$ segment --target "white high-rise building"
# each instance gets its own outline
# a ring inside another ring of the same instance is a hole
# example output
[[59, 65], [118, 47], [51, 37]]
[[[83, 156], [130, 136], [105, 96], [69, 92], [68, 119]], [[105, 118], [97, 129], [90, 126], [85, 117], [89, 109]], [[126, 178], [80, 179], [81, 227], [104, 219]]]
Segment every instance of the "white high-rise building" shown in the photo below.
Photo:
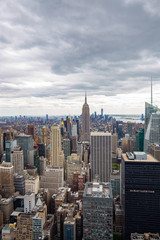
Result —
[[53, 127], [52, 125], [51, 132], [50, 144], [51, 142], [50, 151], [50, 165], [53, 166], [62, 166], [63, 168], [64, 162], [64, 154], [61, 147], [61, 138], [60, 127], [58, 125], [54, 125]]
[[97, 176], [102, 182], [106, 182], [110, 181], [111, 168], [112, 162], [112, 138], [111, 133], [101, 132], [91, 132], [91, 176], [92, 180], [96, 178]]
[[87, 103], [87, 97], [85, 94], [85, 103], [83, 104], [82, 113], [82, 141], [86, 141], [90, 142], [90, 114], [89, 105]]
[[23, 149], [22, 151], [21, 147], [17, 146], [18, 147], [15, 147], [11, 153], [11, 162], [14, 168], [14, 173], [17, 173], [21, 175], [24, 169], [24, 158]]

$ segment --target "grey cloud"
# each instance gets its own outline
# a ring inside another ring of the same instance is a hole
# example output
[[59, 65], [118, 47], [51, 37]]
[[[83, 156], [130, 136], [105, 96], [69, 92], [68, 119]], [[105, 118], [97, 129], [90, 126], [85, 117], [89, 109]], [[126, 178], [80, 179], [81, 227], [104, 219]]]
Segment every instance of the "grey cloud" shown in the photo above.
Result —
[[[159, 15], [156, 11], [159, 7], [159, 1], [127, 0], [115, 0], [111, 1], [101, 0], [76, 1], [72, 0], [44, 0], [35, 1], [31, 0], [17, 1], [6, 0], [1, 2], [2, 7], [0, 11], [0, 29], [3, 34], [0, 38], [1, 57], [0, 62], [1, 67], [0, 72], [1, 82], [17, 84], [17, 88], [9, 85], [7, 86], [0, 85], [0, 97], [4, 98], [6, 96], [16, 98], [27, 97], [32, 96], [38, 98], [46, 98], [51, 96], [60, 99], [72, 99], [81, 96], [84, 90], [90, 91], [91, 96], [95, 94], [100, 95], [115, 96], [120, 93], [133, 92], [144, 88], [144, 84], [149, 87], [149, 79], [151, 75], [156, 76], [160, 76], [159, 56], [160, 58], [159, 43], [160, 34], [159, 27]], [[41, 86], [41, 81], [49, 81], [51, 85]], [[38, 78], [40, 82], [39, 86], [31, 87], [34, 81], [38, 82]], [[24, 83], [24, 89], [21, 87], [20, 83]], [[73, 91], [72, 97], [68, 92]], [[25, 82], [29, 82], [26, 87]], [[156, 83], [160, 80], [155, 79]]]

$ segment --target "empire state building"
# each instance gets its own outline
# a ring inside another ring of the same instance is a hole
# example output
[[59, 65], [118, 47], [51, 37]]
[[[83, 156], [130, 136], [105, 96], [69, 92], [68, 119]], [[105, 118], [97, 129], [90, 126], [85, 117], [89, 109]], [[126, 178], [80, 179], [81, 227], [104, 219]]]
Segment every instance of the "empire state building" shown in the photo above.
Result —
[[82, 141], [86, 141], [90, 142], [90, 114], [89, 105], [87, 103], [87, 97], [85, 92], [85, 103], [83, 104], [82, 111]]

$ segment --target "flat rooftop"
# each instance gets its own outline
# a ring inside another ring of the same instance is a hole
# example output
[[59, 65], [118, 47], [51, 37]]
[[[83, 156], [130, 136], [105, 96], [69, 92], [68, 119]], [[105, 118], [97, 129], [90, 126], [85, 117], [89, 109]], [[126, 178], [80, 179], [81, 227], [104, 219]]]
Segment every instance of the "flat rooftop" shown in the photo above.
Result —
[[122, 156], [124, 160], [124, 161], [129, 162], [160, 162], [152, 156], [153, 155], [147, 154], [147, 159], [146, 160], [144, 159], [135, 159], [135, 158], [130, 160], [130, 158], [129, 160], [126, 154], [122, 154]]
[[111, 136], [111, 133], [107, 132], [94, 131], [96, 132], [91, 132], [91, 136]]
[[85, 190], [84, 193], [84, 197], [91, 197], [106, 198], [110, 198], [111, 196], [111, 194], [110, 183], [105, 183], [93, 182], [89, 182], [87, 183], [86, 184]]
[[137, 240], [135, 239], [140, 240], [156, 240], [160, 239], [160, 237], [158, 233], [156, 234], [152, 233], [154, 234], [150, 233], [139, 234], [137, 233], [132, 233], [131, 236], [131, 240], [135, 240], [133, 239]]

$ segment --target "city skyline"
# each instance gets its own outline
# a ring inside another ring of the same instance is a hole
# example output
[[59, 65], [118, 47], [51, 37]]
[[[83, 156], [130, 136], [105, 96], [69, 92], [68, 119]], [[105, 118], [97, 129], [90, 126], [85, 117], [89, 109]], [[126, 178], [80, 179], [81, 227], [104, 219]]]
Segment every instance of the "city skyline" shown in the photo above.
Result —
[[0, 16], [0, 38], [1, 58], [0, 62], [1, 66], [0, 73], [0, 116], [23, 115], [59, 115], [80, 114], [84, 96], [84, 92], [87, 91], [90, 112], [99, 112], [102, 107], [106, 114], [139, 114], [144, 113], [144, 109], [145, 101], [150, 102], [150, 79], [153, 78], [153, 104], [160, 106], [160, 97], [159, 90], [160, 86], [159, 37], [159, 33], [160, 3], [156, 0], [152, 1], [148, 0], [113, 0], [112, 2], [104, 0], [98, 1], [94, 0], [82, 1], [78, 3], [72, 0], [53, 1], [49, 0], [36, 2], [32, 0], [16, 1], [1, 1]]

